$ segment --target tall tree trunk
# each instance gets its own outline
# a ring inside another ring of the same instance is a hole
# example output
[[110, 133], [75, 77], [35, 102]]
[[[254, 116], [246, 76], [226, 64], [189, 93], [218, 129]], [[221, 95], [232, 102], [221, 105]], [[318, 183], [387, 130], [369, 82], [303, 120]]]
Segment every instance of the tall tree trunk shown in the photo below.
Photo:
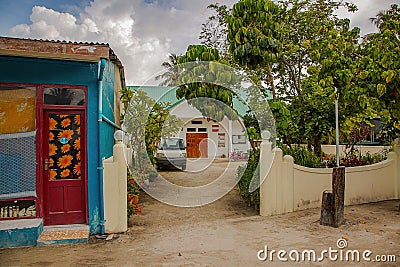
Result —
[[314, 138], [313, 147], [314, 145], [314, 153], [319, 157], [321, 157], [322, 153], [322, 147], [321, 138], [318, 134], [318, 136]]

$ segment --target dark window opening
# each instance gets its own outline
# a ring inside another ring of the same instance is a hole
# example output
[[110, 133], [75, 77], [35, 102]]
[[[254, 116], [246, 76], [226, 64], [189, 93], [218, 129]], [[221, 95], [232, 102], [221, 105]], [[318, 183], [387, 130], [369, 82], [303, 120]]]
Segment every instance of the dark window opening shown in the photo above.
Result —
[[85, 103], [85, 93], [83, 89], [73, 88], [45, 88], [44, 91], [44, 104], [53, 105], [62, 105], [79, 106], [83, 106]]

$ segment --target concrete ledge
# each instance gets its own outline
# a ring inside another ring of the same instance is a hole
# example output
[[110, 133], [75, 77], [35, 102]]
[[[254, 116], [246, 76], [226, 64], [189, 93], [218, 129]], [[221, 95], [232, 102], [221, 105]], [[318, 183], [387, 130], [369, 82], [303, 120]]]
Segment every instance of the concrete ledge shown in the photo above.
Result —
[[48, 226], [44, 227], [44, 232], [40, 236], [37, 241], [37, 245], [40, 246], [44, 245], [61, 244], [84, 243], [88, 241], [89, 235], [89, 226], [87, 225], [73, 224], [75, 225], [64, 225]]
[[43, 219], [22, 219], [20, 220], [12, 220], [0, 221], [0, 248], [4, 248], [26, 246], [36, 246], [38, 238], [43, 231]]

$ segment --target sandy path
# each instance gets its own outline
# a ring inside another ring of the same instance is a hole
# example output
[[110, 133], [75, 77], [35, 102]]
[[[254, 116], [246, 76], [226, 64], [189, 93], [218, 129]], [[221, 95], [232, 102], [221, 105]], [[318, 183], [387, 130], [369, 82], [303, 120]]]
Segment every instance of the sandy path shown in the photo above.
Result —
[[[0, 266], [6, 266], [350, 266], [400, 266], [400, 219], [399, 200], [347, 207], [345, 209], [346, 225], [339, 228], [319, 226], [319, 210], [317, 209], [270, 217], [260, 217], [252, 207], [247, 207], [240, 198], [236, 188], [222, 198], [215, 202], [205, 206], [194, 208], [178, 208], [161, 203], [146, 195], [142, 196], [143, 214], [131, 218], [129, 231], [110, 241], [100, 241], [93, 238], [89, 244], [65, 245], [9, 249], [0, 250]], [[336, 241], [340, 238], [346, 238], [348, 242], [348, 249], [371, 250], [374, 254], [392, 254], [397, 256], [397, 263], [357, 263], [324, 261], [319, 263], [307, 263], [280, 262], [275, 258], [273, 262], [262, 262], [257, 259], [257, 252], [267, 245], [271, 249], [289, 251], [294, 248], [300, 251], [313, 248], [317, 253], [330, 247], [337, 250]], [[166, 179], [188, 184], [187, 172], [162, 172]], [[218, 164], [206, 174], [208, 178], [222, 166]]]

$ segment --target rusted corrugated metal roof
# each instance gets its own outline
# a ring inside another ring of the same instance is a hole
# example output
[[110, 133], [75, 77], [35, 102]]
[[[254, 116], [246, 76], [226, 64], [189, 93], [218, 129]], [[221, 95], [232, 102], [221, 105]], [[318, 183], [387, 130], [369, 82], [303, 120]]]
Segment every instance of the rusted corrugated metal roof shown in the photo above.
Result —
[[117, 63], [122, 68], [122, 64], [111, 48], [108, 43], [88, 42], [83, 42], [60, 40], [37, 39], [25, 38], [0, 37], [0, 55], [23, 56], [29, 57], [48, 58], [73, 60], [84, 61], [97, 61], [101, 58], [105, 58]]
[[23, 40], [40, 41], [44, 42], [63, 43], [77, 44], [96, 45], [110, 45], [107, 43], [97, 42], [93, 42], [75, 41], [60, 40], [50, 39], [45, 39], [29, 38], [11, 37], [4, 37], [0, 36], [0, 38], [8, 38], [18, 40]]

